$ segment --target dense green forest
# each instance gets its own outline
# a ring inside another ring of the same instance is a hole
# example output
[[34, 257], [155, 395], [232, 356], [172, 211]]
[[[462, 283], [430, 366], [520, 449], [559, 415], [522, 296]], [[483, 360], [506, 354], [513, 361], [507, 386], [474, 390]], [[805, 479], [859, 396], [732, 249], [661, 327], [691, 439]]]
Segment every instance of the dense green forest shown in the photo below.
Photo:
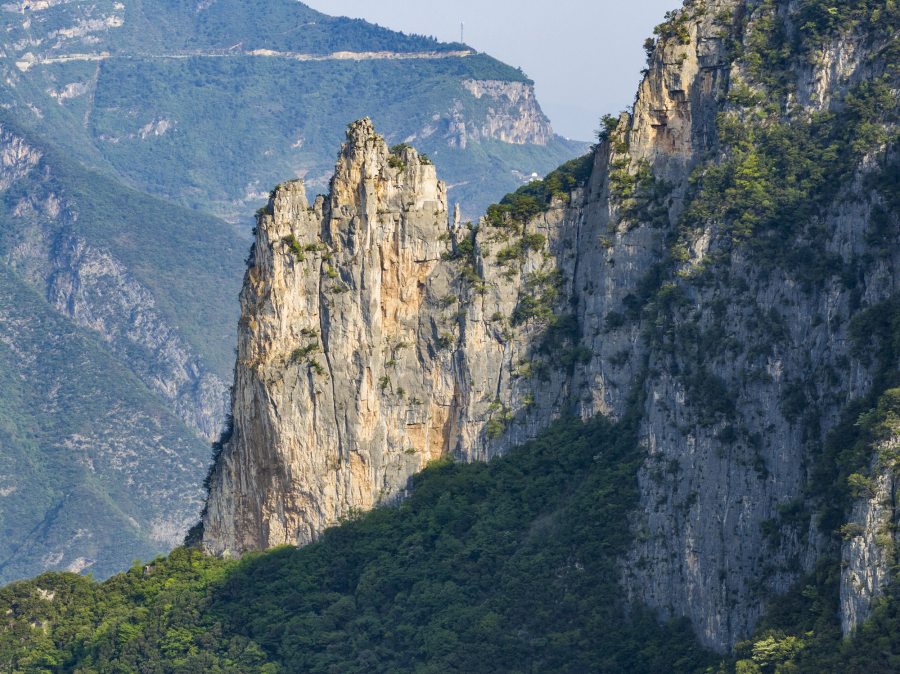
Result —
[[391, 51], [406, 52], [445, 51], [464, 48], [461, 44], [442, 43], [431, 37], [398, 32], [357, 19], [325, 15], [300, 2], [280, 0], [219, 0], [205, 4], [200, 12], [195, 5], [178, 0], [135, 0], [126, 4], [125, 34], [120, 42], [113, 39], [112, 48], [126, 52], [140, 48], [151, 49], [162, 43], [170, 50], [213, 48], [227, 49], [239, 41], [246, 49], [265, 48], [323, 54], [338, 51]]
[[617, 558], [628, 541], [628, 514], [637, 496], [635, 475], [639, 456], [631, 428], [598, 419], [586, 425], [565, 420], [538, 439], [488, 464], [461, 465], [446, 461], [431, 466], [416, 480], [411, 497], [396, 507], [385, 507], [329, 530], [318, 543], [302, 549], [285, 548], [231, 562], [210, 559], [189, 548], [101, 583], [70, 574], [50, 574], [0, 591], [0, 614], [8, 614], [0, 640], [0, 669], [87, 671], [286, 671], [341, 672], [386, 671], [611, 671], [659, 672], [671, 664], [681, 671], [702, 671], [717, 660], [694, 644], [688, 624], [657, 625], [654, 617], [636, 610], [627, 615], [617, 584]]
[[618, 585], [620, 555], [629, 541], [628, 514], [637, 499], [636, 471], [642, 455], [629, 422], [613, 424], [600, 417], [586, 424], [563, 419], [537, 439], [487, 464], [434, 463], [416, 479], [410, 499], [360, 516], [327, 531], [319, 542], [301, 549], [283, 548], [231, 561], [210, 558], [186, 547], [101, 583], [79, 575], [53, 573], [0, 589], [0, 670], [7, 672], [588, 672], [812, 672], [892, 672], [900, 663], [900, 612], [895, 591], [882, 603], [854, 641], [843, 642], [837, 620], [835, 567], [825, 564], [796, 590], [773, 604], [756, 638], [738, 646], [737, 659], [726, 660], [699, 647], [686, 621], [659, 623], [653, 614], [627, 605]]

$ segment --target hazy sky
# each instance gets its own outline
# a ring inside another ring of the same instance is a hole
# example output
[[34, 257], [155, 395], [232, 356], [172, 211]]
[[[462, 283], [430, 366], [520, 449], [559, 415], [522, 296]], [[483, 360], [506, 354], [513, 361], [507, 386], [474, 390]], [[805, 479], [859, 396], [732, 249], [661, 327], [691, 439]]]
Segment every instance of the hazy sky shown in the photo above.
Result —
[[361, 18], [402, 32], [432, 35], [443, 41], [459, 41], [460, 22], [465, 22], [465, 42], [476, 49], [487, 52], [505, 62], [522, 68], [536, 83], [538, 99], [559, 134], [582, 140], [591, 140], [602, 113], [617, 113], [632, 103], [645, 61], [643, 43], [667, 10], [682, 6], [681, 0], [507, 0], [500, 2], [493, 0], [303, 0], [323, 13]]

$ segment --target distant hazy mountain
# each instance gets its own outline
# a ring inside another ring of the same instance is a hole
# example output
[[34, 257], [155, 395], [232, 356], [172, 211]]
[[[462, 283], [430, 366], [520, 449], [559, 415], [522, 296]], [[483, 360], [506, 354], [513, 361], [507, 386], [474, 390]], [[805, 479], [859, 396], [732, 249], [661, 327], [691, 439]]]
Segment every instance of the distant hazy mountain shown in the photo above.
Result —
[[451, 197], [473, 215], [520, 183], [523, 176], [546, 172], [585, 148], [556, 136], [535, 100], [531, 83], [520, 71], [459, 44], [443, 44], [426, 37], [402, 35], [360, 20], [329, 17], [291, 0], [188, 2], [48, 2], [3, 4], [2, 19], [6, 34], [4, 77], [13, 111], [36, 130], [85, 159], [113, 170], [139, 188], [187, 205], [234, 217], [254, 211], [268, 185], [294, 174], [323, 189], [333, 166], [333, 149], [347, 123], [369, 114], [391, 142], [412, 141], [436, 160], [451, 184]]

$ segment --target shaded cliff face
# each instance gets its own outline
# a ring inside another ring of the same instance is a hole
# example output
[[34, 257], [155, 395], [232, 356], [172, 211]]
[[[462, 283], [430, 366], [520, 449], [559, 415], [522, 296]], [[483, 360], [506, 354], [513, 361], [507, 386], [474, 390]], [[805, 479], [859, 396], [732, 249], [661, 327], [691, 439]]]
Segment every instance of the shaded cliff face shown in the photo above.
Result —
[[[433, 183], [412, 181], [420, 174], [414, 156], [392, 159], [377, 140], [376, 162], [364, 151], [369, 125], [353, 126], [328, 197], [309, 208], [295, 185], [277, 189], [270, 214], [262, 216], [245, 290], [234, 406], [235, 432], [215, 468], [205, 524], [208, 549], [234, 553], [284, 542], [301, 543], [352, 511], [402, 494], [407, 473], [443, 451], [465, 460], [484, 460], [530, 437], [563, 413], [636, 418], [646, 459], [638, 475], [642, 504], [632, 518], [633, 541], [622, 563], [622, 581], [628, 597], [668, 616], [690, 617], [703, 644], [723, 650], [750, 633], [771, 594], [785, 591], [824, 556], [844, 555], [841, 607], [846, 631], [853, 631], [885, 584], [894, 552], [893, 463], [869, 441], [850, 453], [834, 428], [854, 421], [896, 379], [898, 367], [888, 320], [898, 288], [898, 228], [891, 195], [896, 173], [896, 40], [860, 2], [849, 5], [839, 26], [817, 4], [724, 1], [690, 2], [661, 26], [632, 113], [613, 121], [591, 156], [504, 200], [477, 224], [446, 223], [446, 207], [420, 208]], [[423, 190], [407, 197], [409, 212], [429, 220], [421, 242], [409, 241], [402, 226], [379, 224], [375, 231], [393, 232], [391, 253], [340, 255], [338, 245], [328, 265], [349, 289], [333, 300], [345, 328], [334, 331], [320, 287], [330, 270], [314, 246], [347, 240], [370, 252], [380, 239], [359, 223], [403, 223], [404, 210], [385, 200], [398, 170], [403, 188]], [[401, 339], [408, 356], [387, 355], [383, 334], [370, 327], [404, 314], [418, 318]], [[312, 342], [355, 363], [335, 378], [330, 357], [318, 359], [331, 384], [314, 384]], [[848, 471], [875, 472], [864, 493], [848, 488]], [[292, 234], [311, 261], [298, 263], [284, 239]], [[325, 430], [313, 422], [318, 408], [333, 416]], [[299, 263], [319, 267], [308, 276], [297, 276]], [[896, 446], [890, 429], [878, 447]], [[298, 308], [290, 319], [281, 303]], [[406, 255], [422, 262], [404, 267]]]
[[[750, 632], [771, 593], [782, 592], [833, 548], [839, 521], [822, 503], [845, 491], [849, 458], [836, 475], [842, 489], [827, 488], [821, 475], [841, 439], [828, 439], [852, 402], [866, 399], [897, 377], [897, 356], [871, 357], [883, 336], [866, 345], [855, 328], [868, 314], [883, 314], [898, 291], [898, 226], [883, 179], [896, 172], [897, 79], [890, 55], [898, 48], [891, 32], [869, 23], [868, 32], [847, 20], [847, 32], [834, 31], [816, 40], [798, 33], [810, 14], [793, 3], [691, 3], [671, 25], [676, 37], [658, 45], [636, 104], [628, 141], [632, 161], [647, 160], [655, 178], [671, 182], [669, 243], [659, 257], [670, 269], [643, 312], [645, 373], [641, 433], [650, 457], [639, 475], [643, 505], [634, 522], [636, 541], [622, 571], [631, 598], [661, 609], [664, 615], [688, 615], [704, 643], [721, 649]], [[849, 582], [855, 564], [882, 582], [891, 562], [860, 552], [852, 537], [845, 547], [841, 608], [848, 633], [865, 617], [879, 582]], [[758, 55], [780, 47], [796, 55], [759, 67]], [[868, 518], [896, 519], [892, 505]], [[614, 310], [629, 315], [627, 295]], [[826, 176], [806, 179], [807, 166]], [[635, 232], [651, 230], [639, 221]], [[880, 491], [891, 490], [879, 476]]]

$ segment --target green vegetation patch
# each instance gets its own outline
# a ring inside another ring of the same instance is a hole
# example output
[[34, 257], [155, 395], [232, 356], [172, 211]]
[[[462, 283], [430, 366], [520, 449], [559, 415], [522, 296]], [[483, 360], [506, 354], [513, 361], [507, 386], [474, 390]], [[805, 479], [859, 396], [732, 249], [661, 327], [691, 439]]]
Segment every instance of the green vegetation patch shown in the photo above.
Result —
[[562, 420], [537, 439], [489, 463], [465, 465], [440, 460], [415, 478], [411, 496], [399, 505], [355, 516], [304, 549], [285, 548], [248, 556], [238, 563], [207, 559], [195, 551], [183, 550], [100, 584], [70, 574], [50, 574], [0, 590], [0, 670], [160, 672], [346, 672], [397, 671], [440, 672], [552, 671], [557, 672], [702, 672], [717, 659], [697, 646], [685, 622], [658, 625], [655, 617], [635, 608], [625, 615], [617, 560], [630, 541], [628, 514], [637, 504], [636, 471], [642, 457], [631, 426], [598, 418], [589, 423]]
[[839, 672], [875, 674], [892, 674], [900, 669], [900, 588], [895, 582], [876, 605], [868, 620], [860, 626], [852, 639], [844, 639], [838, 619], [837, 607], [839, 594], [840, 564], [835, 558], [821, 562], [814, 572], [806, 576], [788, 593], [771, 603], [754, 637], [738, 644], [736, 648], [736, 662], [725, 671], [741, 674], [820, 674], [824, 672]]
[[594, 154], [590, 153], [581, 157], [569, 161], [550, 173], [542, 180], [532, 182], [505, 196], [499, 203], [489, 206], [487, 210], [487, 219], [490, 226], [503, 227], [517, 224], [522, 225], [537, 215], [549, 209], [553, 199], [568, 199], [571, 191], [585, 184], [590, 176], [593, 166]]
[[866, 153], [896, 139], [886, 131], [899, 120], [897, 101], [885, 79], [859, 84], [846, 98], [841, 111], [817, 113], [805, 118], [784, 119], [774, 110], [760, 111], [756, 108], [721, 113], [718, 120], [720, 142], [727, 156], [723, 161], [702, 167], [693, 175], [694, 193], [685, 212], [683, 223], [689, 229], [710, 222], [721, 222], [734, 243], [745, 244], [768, 264], [784, 265], [812, 278], [839, 271], [831, 257], [820, 251], [801, 250], [790, 243], [835, 196], [835, 188], [847, 182]]

